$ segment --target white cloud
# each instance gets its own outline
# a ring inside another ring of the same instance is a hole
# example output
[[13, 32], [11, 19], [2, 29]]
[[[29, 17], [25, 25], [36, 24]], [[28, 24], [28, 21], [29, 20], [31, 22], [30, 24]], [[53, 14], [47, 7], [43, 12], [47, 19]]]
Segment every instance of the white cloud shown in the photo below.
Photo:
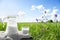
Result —
[[18, 14], [18, 16], [23, 16], [27, 13], [23, 11], [19, 11]]
[[35, 7], [39, 10], [44, 10], [44, 6], [43, 5], [39, 5]]
[[16, 14], [18, 15], [16, 19], [17, 22], [23, 22], [24, 18], [24, 15], [27, 13], [24, 11], [20, 11]]
[[38, 11], [39, 9], [40, 13], [44, 13], [45, 10], [47, 13], [50, 12], [50, 9], [46, 9], [43, 5], [36, 5], [38, 6], [32, 5], [31, 8], [32, 11], [37, 9]]
[[58, 9], [54, 8], [52, 11], [53, 14], [56, 14], [58, 11]]
[[42, 5], [37, 5], [39, 6], [32, 5], [31, 8], [32, 11], [37, 9], [40, 10], [44, 10], [44, 6]]
[[35, 7], [37, 6], [33, 5], [31, 6], [31, 10], [35, 10]]

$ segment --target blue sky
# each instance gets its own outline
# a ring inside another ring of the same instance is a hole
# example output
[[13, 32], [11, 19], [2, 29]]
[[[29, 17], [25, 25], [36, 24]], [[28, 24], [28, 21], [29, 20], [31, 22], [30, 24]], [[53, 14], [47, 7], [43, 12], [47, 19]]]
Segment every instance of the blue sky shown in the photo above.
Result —
[[[42, 14], [41, 11], [41, 9], [39, 9], [41, 7], [43, 12], [43, 10], [47, 10], [49, 9], [49, 14], [51, 14], [53, 15], [53, 12], [51, 12], [57, 9], [59, 11], [54, 12], [57, 13], [59, 16], [57, 19], [60, 20], [60, 17], [59, 19], [60, 15], [59, 12], [60, 14], [59, 10], [60, 12], [60, 7], [59, 3], [60, 5], [60, 0], [0, 0], [0, 16], [4, 16], [3, 17], [10, 15], [18, 15], [18, 13], [21, 13], [19, 15], [21, 15], [23, 12], [23, 16], [20, 16], [21, 17], [17, 19], [20, 19], [17, 21], [21, 20], [19, 21], [35, 21], [36, 18], [40, 19]], [[52, 20], [53, 18], [49, 15], [49, 19], [51, 17]], [[41, 6], [42, 4], [42, 8]], [[39, 5], [39, 8], [38, 7]], [[45, 9], [43, 9], [43, 8], [44, 8]], [[31, 9], [32, 9], [32, 10], [31, 11]], [[48, 17], [47, 16], [47, 18], [48, 18]]]

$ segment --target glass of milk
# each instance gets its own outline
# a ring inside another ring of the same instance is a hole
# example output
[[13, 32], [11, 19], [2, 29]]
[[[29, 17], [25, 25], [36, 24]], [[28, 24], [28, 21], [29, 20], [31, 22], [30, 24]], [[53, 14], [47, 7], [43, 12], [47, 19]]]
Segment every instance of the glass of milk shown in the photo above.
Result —
[[18, 33], [17, 22], [16, 23], [16, 18], [9, 18], [7, 24], [6, 32], [5, 33], [9, 35], [16, 34]]
[[25, 34], [29, 34], [29, 27], [23, 27], [22, 29], [22, 33]]

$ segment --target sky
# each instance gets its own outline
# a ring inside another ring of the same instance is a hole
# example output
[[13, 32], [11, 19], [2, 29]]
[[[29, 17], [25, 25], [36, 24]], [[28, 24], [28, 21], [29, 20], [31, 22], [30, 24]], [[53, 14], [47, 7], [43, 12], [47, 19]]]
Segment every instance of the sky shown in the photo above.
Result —
[[59, 20], [60, 22], [60, 17], [59, 19], [60, 15], [60, 0], [0, 0], [0, 18], [3, 18], [7, 16], [12, 16], [10, 15], [15, 16], [19, 15], [19, 17], [17, 17], [17, 21], [24, 22], [35, 22], [36, 20], [35, 21], [36, 18], [40, 20], [38, 21], [42, 20], [42, 16], [44, 15], [44, 11], [48, 12], [46, 13], [46, 17], [47, 19], [51, 19], [54, 20], [54, 14], [57, 14], [58, 15], [57, 20]]

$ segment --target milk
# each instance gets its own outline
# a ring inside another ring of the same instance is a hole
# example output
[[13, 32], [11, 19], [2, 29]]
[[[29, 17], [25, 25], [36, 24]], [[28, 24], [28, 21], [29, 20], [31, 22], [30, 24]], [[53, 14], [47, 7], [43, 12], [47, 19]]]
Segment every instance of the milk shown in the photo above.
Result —
[[18, 32], [17, 24], [16, 19], [17, 18], [9, 18], [7, 24], [6, 32], [4, 32], [8, 35], [17, 34]]
[[22, 30], [22, 34], [29, 34], [29, 27], [23, 27]]

